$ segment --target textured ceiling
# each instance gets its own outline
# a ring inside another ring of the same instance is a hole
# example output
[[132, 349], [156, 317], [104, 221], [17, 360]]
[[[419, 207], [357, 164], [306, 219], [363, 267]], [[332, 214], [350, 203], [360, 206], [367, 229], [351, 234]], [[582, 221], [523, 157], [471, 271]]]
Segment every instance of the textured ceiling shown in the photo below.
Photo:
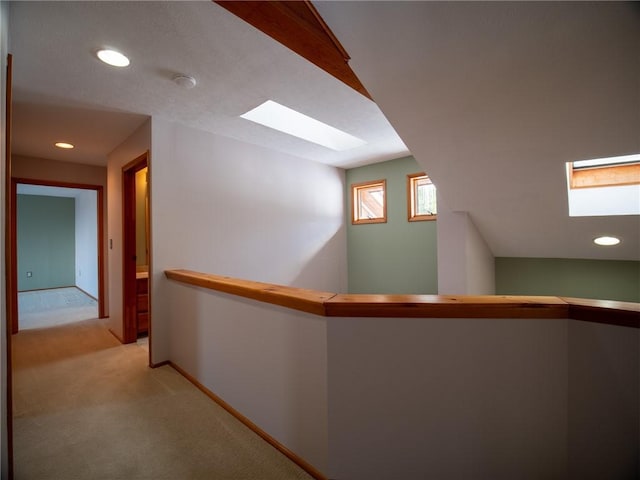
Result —
[[[13, 149], [15, 153], [53, 159], [104, 165], [108, 153], [150, 116], [159, 117], [323, 163], [342, 167], [385, 160], [407, 154], [406, 147], [374, 103], [212, 2], [161, 2], [12, 2], [10, 8], [10, 50], [14, 57], [14, 102]], [[367, 146], [343, 152], [336, 152], [249, 122], [238, 116], [270, 98], [365, 140]], [[104, 45], [124, 51], [131, 58], [131, 66], [115, 70], [99, 62], [92, 53]], [[172, 82], [173, 75], [181, 73], [194, 76], [199, 84], [193, 90], [183, 89]], [[74, 151], [60, 151], [52, 147], [52, 141], [63, 140], [76, 144]]]
[[[159, 117], [331, 165], [354, 166], [403, 156], [409, 152], [385, 118], [389, 118], [416, 158], [434, 178], [439, 190], [439, 201], [450, 210], [468, 212], [496, 256], [640, 259], [640, 221], [638, 216], [568, 218], [564, 166], [566, 161], [640, 152], [640, 13], [636, 3], [608, 2], [313, 2], [352, 58], [350, 63], [377, 105], [208, 0], [201, 2], [12, 2], [10, 8], [10, 50], [14, 55], [14, 151], [19, 154], [102, 165], [108, 153], [149, 116]], [[239, 115], [270, 98], [370, 142], [366, 147], [344, 152], [335, 152], [240, 119]], [[120, 71], [97, 62], [92, 51], [105, 44], [123, 50], [132, 58], [131, 66]], [[608, 249], [596, 248], [590, 240], [601, 233], [623, 237], [622, 245]], [[179, 88], [170, 80], [176, 72], [196, 76], [199, 85], [190, 91]], [[51, 148], [52, 139], [71, 141], [78, 146], [71, 153]]]

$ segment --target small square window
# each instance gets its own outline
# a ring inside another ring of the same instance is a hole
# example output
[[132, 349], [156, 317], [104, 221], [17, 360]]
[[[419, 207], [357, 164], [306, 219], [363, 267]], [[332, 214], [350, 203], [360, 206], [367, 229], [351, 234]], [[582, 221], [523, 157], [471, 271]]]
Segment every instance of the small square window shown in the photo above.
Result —
[[412, 174], [407, 176], [408, 217], [408, 221], [425, 221], [436, 220], [437, 216], [436, 189], [431, 180], [425, 173]]
[[384, 223], [387, 221], [386, 208], [386, 180], [377, 180], [377, 181], [354, 184], [351, 185], [352, 201], [352, 224], [378, 223]]

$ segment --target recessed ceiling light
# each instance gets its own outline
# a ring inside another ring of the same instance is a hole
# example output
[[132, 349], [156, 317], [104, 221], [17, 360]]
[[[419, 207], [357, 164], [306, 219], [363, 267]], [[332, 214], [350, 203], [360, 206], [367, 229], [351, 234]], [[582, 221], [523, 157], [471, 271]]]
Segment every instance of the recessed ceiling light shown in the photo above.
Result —
[[282, 132], [320, 145], [337, 151], [341, 151], [365, 145], [365, 141], [301, 113], [272, 101], [268, 100], [240, 117]]
[[127, 67], [130, 63], [129, 59], [121, 53], [111, 49], [101, 49], [96, 52], [97, 57], [106, 64], [117, 67]]
[[613, 246], [618, 244], [622, 241], [619, 238], [610, 236], [600, 236], [602, 237], [598, 237], [593, 240], [595, 244], [602, 246]]
[[66, 142], [58, 142], [54, 144], [56, 147], [64, 149], [73, 149], [74, 147], [74, 145]]

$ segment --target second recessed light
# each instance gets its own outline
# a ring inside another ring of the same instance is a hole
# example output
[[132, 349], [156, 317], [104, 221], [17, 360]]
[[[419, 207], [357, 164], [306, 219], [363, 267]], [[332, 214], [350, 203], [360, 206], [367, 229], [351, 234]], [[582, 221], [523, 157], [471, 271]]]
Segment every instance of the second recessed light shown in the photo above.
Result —
[[126, 56], [119, 52], [111, 49], [101, 49], [96, 52], [97, 57], [106, 64], [117, 67], [127, 67], [130, 63], [129, 59]]
[[62, 149], [73, 149], [74, 147], [74, 145], [66, 142], [59, 142], [55, 143], [55, 146]]
[[596, 238], [593, 240], [595, 244], [602, 246], [612, 246], [616, 245], [620, 243], [620, 239], [616, 237], [608, 236], [603, 236]]

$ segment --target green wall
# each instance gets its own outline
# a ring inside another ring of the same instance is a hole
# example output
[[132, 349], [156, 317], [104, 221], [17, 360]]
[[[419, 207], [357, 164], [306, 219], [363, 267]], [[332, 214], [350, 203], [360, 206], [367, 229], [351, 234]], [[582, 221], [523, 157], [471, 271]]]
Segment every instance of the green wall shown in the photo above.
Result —
[[574, 259], [534, 258], [512, 258], [499, 257], [495, 258], [496, 295], [548, 295], [623, 301], [640, 302], [640, 261], [621, 261]]
[[[28, 195], [17, 195], [17, 240], [18, 262], [18, 291], [70, 286], [75, 285], [75, 198]], [[32, 272], [32, 277], [27, 278], [27, 272]]]
[[[346, 170], [346, 201], [348, 256], [348, 273], [349, 293], [382, 293], [437, 294], [437, 274], [436, 221], [408, 222], [407, 217], [407, 208], [406, 175], [423, 171], [412, 156], [352, 169]], [[381, 179], [387, 179], [387, 223], [351, 225], [351, 201], [350, 184]]]

